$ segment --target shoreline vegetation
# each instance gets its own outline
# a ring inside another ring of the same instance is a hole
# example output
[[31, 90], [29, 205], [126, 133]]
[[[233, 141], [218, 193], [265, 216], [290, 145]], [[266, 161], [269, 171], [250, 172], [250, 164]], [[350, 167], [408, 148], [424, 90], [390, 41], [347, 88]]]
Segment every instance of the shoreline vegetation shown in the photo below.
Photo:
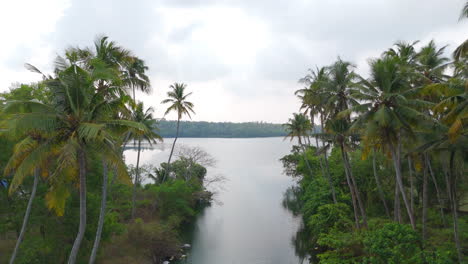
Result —
[[[302, 226], [293, 239], [297, 255], [311, 263], [330, 264], [360, 263], [379, 264], [389, 263], [416, 264], [468, 263], [468, 213], [466, 209], [468, 190], [467, 166], [468, 148], [468, 56], [465, 41], [449, 58], [445, 52], [446, 46], [438, 47], [435, 40], [424, 43], [399, 41], [376, 57], [369, 59], [369, 74], [365, 77], [358, 75], [355, 65], [338, 57], [332, 64], [314, 68], [300, 81], [305, 87], [295, 92], [301, 102], [300, 113], [295, 113], [284, 126], [288, 132], [287, 138], [298, 140], [291, 153], [282, 158], [285, 174], [297, 180], [297, 185], [287, 190], [284, 196], [283, 206], [302, 218]], [[320, 134], [311, 130], [315, 122], [322, 128]], [[461, 17], [468, 17], [468, 1]]]
[[[135, 99], [135, 91], [150, 92], [151, 86], [145, 62], [126, 49], [104, 36], [98, 36], [93, 46], [85, 48], [72, 47], [65, 50], [54, 62], [54, 71], [48, 75], [29, 63], [26, 68], [42, 76], [42, 81], [28, 84], [17, 84], [8, 91], [0, 94], [0, 200], [0, 263], [21, 264], [66, 263], [147, 263], [160, 264], [184, 257], [184, 251], [188, 246], [183, 230], [194, 222], [198, 213], [211, 204], [215, 193], [207, 188], [223, 182], [223, 177], [207, 175], [208, 168], [215, 166], [215, 160], [201, 148], [180, 147], [174, 152], [177, 136], [173, 142], [169, 161], [159, 164], [139, 164], [142, 145], [162, 144], [163, 138], [158, 132], [152, 108]], [[167, 105], [167, 112], [176, 111], [180, 120], [195, 113], [184, 83], [174, 83], [162, 103]], [[125, 165], [123, 152], [126, 146], [133, 146], [138, 158], [135, 166]]]

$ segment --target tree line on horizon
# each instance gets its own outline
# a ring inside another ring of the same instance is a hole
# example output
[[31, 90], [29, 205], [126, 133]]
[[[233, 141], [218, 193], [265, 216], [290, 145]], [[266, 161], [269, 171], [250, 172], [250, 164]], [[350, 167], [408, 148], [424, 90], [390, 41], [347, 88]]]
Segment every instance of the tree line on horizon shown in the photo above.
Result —
[[[263, 122], [242, 122], [238, 123], [230, 122], [218, 122], [196, 121], [181, 121], [180, 124], [181, 130], [179, 136], [182, 137], [192, 137], [196, 138], [200, 137], [205, 138], [211, 137], [228, 138], [239, 138], [262, 137], [283, 137], [287, 134], [282, 124], [278, 124]], [[177, 125], [176, 121], [160, 120], [157, 125], [160, 135], [164, 137], [174, 137], [176, 134], [176, 129]]]
[[[468, 56], [466, 41], [456, 48], [451, 58], [446, 56], [446, 46], [439, 47], [434, 40], [427, 43], [398, 41], [378, 57], [369, 59], [370, 72], [367, 78], [356, 73], [356, 66], [340, 58], [330, 65], [313, 69], [300, 81], [305, 87], [295, 92], [301, 101], [301, 113], [296, 113], [285, 125], [288, 132], [288, 137], [298, 139], [298, 145], [293, 148], [293, 152], [282, 159], [287, 174], [299, 178], [299, 188], [287, 192], [285, 204], [291, 206], [296, 198], [295, 211], [302, 213], [306, 231], [302, 237], [305, 242], [297, 244], [321, 263], [465, 263], [468, 250], [468, 215], [460, 213], [460, 206], [467, 204], [468, 110]], [[312, 133], [312, 125], [317, 122], [322, 129], [321, 133]], [[462, 12], [462, 18], [468, 17], [468, 1]]]

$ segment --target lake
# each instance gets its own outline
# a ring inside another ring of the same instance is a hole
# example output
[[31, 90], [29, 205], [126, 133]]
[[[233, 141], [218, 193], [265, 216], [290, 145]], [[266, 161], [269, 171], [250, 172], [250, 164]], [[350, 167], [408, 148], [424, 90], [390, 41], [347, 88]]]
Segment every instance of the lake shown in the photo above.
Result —
[[[222, 188], [217, 188], [216, 202], [211, 206], [205, 209], [197, 218], [193, 235], [193, 241], [183, 241], [193, 244], [186, 263], [201, 264], [294, 264], [302, 263], [296, 255], [292, 240], [300, 225], [300, 219], [292, 216], [290, 212], [282, 206], [283, 192], [295, 183], [291, 178], [282, 174], [282, 165], [279, 159], [290, 152], [292, 144], [282, 138], [256, 138], [240, 139], [204, 138], [179, 138], [176, 144], [191, 147], [197, 146], [202, 148], [216, 159], [217, 163], [215, 168], [208, 168], [208, 176], [223, 175], [227, 180], [222, 184]], [[173, 139], [169, 138], [161, 145], [154, 149], [142, 151], [140, 163], [157, 165], [167, 161]], [[135, 164], [136, 160], [136, 150], [125, 150], [126, 163]]]

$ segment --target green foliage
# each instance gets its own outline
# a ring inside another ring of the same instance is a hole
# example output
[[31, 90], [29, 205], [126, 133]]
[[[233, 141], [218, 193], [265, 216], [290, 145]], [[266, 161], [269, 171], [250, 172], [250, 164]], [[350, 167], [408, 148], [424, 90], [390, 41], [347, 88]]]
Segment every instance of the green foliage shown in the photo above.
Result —
[[170, 216], [175, 215], [179, 216], [183, 220], [187, 220], [194, 216], [195, 212], [193, 209], [196, 201], [194, 199], [193, 192], [199, 188], [188, 184], [182, 180], [175, 180], [173, 181], [168, 181], [158, 186], [152, 186], [148, 189], [155, 194], [156, 198], [156, 206], [158, 207], [160, 215], [163, 219], [168, 219]]
[[377, 229], [369, 232], [369, 233], [364, 240], [366, 250], [369, 255], [368, 262], [374, 264], [406, 264], [413, 264], [422, 263], [420, 244], [421, 242], [419, 234], [408, 225], [393, 223], [383, 224], [383, 227]]

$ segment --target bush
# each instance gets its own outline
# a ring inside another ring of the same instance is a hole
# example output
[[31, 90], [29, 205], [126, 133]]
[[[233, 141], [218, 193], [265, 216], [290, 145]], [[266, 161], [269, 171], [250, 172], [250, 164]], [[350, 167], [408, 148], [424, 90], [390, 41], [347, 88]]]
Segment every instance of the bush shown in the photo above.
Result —
[[412, 226], [395, 223], [387, 223], [380, 228], [369, 232], [364, 241], [365, 248], [369, 256], [367, 259], [368, 263], [377, 264], [413, 264], [422, 263], [420, 244], [420, 238], [417, 232], [410, 227]]

